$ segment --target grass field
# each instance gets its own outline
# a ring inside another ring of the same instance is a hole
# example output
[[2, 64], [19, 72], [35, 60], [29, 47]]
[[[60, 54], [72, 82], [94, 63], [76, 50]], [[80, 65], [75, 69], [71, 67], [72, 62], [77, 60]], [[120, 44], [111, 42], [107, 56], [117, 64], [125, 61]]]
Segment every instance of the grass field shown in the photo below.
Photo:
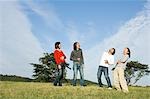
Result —
[[57, 87], [59, 86], [54, 87], [52, 83], [48, 83], [22, 82], [15, 82], [1, 81], [0, 84], [0, 99], [150, 99], [150, 87], [129, 87], [130, 92], [126, 94], [122, 92], [119, 92], [114, 89], [110, 90], [106, 88], [100, 88], [96, 85], [91, 85], [84, 87], [78, 86], [74, 87], [68, 84], [65, 84], [61, 87]]

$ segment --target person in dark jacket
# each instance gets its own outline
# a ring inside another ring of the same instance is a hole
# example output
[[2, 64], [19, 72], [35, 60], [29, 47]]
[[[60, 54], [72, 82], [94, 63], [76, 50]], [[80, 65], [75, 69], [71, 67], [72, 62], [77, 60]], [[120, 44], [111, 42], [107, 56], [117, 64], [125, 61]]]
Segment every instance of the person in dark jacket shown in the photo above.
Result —
[[76, 86], [77, 78], [78, 70], [80, 74], [80, 84], [81, 86], [85, 86], [84, 78], [84, 74], [83, 70], [84, 60], [82, 50], [80, 47], [80, 46], [79, 42], [75, 42], [73, 45], [73, 51], [71, 53], [70, 60], [73, 61], [73, 86]]

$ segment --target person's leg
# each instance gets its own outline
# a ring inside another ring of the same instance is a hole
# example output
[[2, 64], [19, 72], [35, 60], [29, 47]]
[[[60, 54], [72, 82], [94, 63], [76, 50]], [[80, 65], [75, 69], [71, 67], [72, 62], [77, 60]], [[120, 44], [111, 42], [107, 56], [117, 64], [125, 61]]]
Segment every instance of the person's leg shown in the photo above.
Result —
[[56, 77], [54, 81], [54, 86], [57, 86], [57, 84], [59, 80], [59, 69], [57, 69], [56, 72]]
[[128, 89], [127, 83], [124, 75], [124, 70], [121, 66], [119, 69], [119, 79], [121, 87], [124, 93], [125, 92], [129, 92]]
[[82, 86], [86, 85], [84, 83], [84, 76], [83, 65], [81, 65], [79, 66], [80, 78], [80, 85]]
[[117, 66], [113, 72], [113, 76], [114, 80], [113, 78], [115, 88], [119, 91], [121, 91], [119, 80], [118, 70], [119, 72], [118, 68]]
[[104, 75], [106, 79], [108, 86], [108, 87], [112, 87], [111, 82], [109, 77], [108, 68], [109, 67], [103, 67], [104, 69]]
[[73, 63], [73, 86], [76, 86], [77, 75], [78, 73], [77, 69], [77, 65], [74, 61]]
[[60, 68], [60, 72], [59, 76], [60, 74], [59, 79], [59, 86], [62, 86], [62, 82], [64, 69], [64, 66], [62, 66], [61, 70]]
[[102, 83], [101, 79], [102, 73], [102, 68], [103, 67], [99, 66], [97, 74], [98, 83], [100, 87], [102, 87]]

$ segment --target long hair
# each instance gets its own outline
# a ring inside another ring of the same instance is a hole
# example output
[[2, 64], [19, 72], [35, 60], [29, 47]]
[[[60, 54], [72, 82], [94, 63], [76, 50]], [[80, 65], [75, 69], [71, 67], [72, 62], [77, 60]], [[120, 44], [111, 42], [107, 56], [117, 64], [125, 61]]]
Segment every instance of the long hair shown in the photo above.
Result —
[[60, 42], [56, 42], [55, 45], [55, 49], [60, 49], [59, 44], [62, 44]]
[[131, 52], [129, 48], [127, 46], [128, 52], [127, 54], [129, 55], [130, 58], [131, 56]]
[[73, 49], [76, 50], [77, 50], [77, 43], [79, 42], [75, 42], [73, 45]]
[[115, 53], [115, 48], [111, 48], [114, 50], [112, 54], [113, 56]]

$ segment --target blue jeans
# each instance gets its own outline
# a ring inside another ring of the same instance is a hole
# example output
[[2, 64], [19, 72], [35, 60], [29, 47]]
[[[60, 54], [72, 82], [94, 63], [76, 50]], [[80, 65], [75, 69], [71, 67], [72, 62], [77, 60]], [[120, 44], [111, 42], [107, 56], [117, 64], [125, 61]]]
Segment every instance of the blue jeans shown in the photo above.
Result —
[[61, 69], [56, 68], [58, 69], [57, 70], [56, 77], [54, 81], [54, 85], [57, 85], [57, 83], [60, 85], [62, 85], [63, 74], [64, 70], [64, 66], [63, 65], [65, 64], [60, 65], [62, 66]]
[[74, 72], [73, 77], [73, 85], [76, 86], [77, 78], [78, 70], [80, 74], [80, 85], [83, 86], [84, 86], [84, 75], [83, 68], [83, 64], [81, 64], [78, 62], [73, 62], [73, 74]]
[[108, 87], [112, 87], [110, 80], [108, 71], [108, 67], [99, 66], [97, 74], [98, 82], [99, 86], [101, 87], [103, 85], [101, 80], [102, 72], [103, 72], [107, 82], [108, 86]]

